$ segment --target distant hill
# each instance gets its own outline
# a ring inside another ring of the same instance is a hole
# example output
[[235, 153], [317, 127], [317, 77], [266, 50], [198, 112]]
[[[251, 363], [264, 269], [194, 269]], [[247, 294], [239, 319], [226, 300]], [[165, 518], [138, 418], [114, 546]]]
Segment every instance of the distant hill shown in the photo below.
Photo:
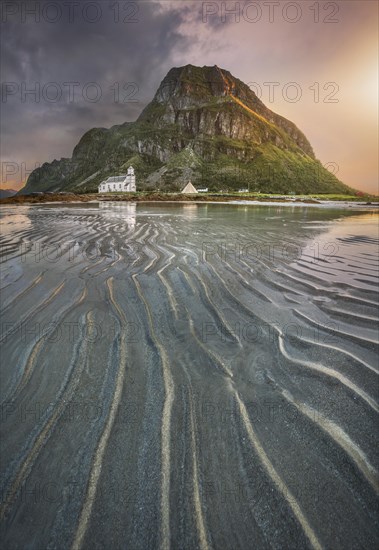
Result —
[[0, 189], [0, 199], [10, 197], [18, 193], [17, 192], [17, 191], [12, 189]]
[[248, 188], [252, 191], [288, 193], [352, 193], [352, 189], [343, 184], [316, 159], [309, 141], [293, 123], [268, 109], [248, 86], [225, 70], [217, 67], [199, 67], [188, 65], [184, 67], [171, 69], [163, 80], [154, 97], [134, 123], [126, 122], [108, 129], [94, 128], [85, 133], [76, 146], [71, 157], [44, 164], [31, 173], [21, 193], [67, 190], [81, 192], [96, 191], [99, 183], [108, 176], [125, 173], [129, 165], [134, 165], [137, 177], [137, 189], [180, 190], [190, 179], [195, 186], [208, 187], [210, 191]]

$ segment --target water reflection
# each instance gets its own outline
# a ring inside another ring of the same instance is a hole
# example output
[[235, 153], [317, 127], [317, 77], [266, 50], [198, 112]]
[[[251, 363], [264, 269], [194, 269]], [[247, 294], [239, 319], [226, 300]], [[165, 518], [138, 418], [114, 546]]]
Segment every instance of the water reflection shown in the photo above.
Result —
[[183, 204], [183, 214], [185, 218], [189, 219], [193, 219], [197, 217], [198, 205], [196, 204]]
[[124, 220], [127, 225], [131, 227], [135, 227], [136, 221], [136, 213], [137, 207], [136, 203], [109, 202], [99, 202], [99, 211], [101, 215], [108, 218], [119, 219]]
[[21, 207], [17, 207], [17, 211], [13, 208], [4, 209], [0, 209], [0, 227], [2, 236], [10, 235], [15, 233], [15, 232], [27, 230], [31, 225], [31, 221], [28, 215], [29, 212], [32, 207], [23, 206]]

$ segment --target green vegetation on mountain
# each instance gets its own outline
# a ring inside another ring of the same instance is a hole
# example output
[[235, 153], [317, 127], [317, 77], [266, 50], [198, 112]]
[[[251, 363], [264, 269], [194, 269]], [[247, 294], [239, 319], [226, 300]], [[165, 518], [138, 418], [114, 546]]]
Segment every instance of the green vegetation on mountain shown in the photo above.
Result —
[[137, 177], [137, 189], [142, 190], [179, 191], [189, 179], [197, 186], [208, 187], [210, 191], [234, 191], [247, 187], [251, 192], [274, 193], [352, 193], [352, 189], [343, 184], [316, 159], [312, 147], [302, 132], [291, 122], [269, 110], [249, 87], [226, 71], [215, 67], [196, 67], [188, 65], [184, 67], [171, 69], [160, 85], [151, 103], [146, 106], [136, 122], [128, 122], [109, 128], [94, 128], [85, 133], [74, 149], [72, 157], [46, 163], [32, 172], [22, 193], [37, 191], [59, 191], [94, 192], [101, 181], [108, 177], [125, 173], [129, 165], [134, 165]]

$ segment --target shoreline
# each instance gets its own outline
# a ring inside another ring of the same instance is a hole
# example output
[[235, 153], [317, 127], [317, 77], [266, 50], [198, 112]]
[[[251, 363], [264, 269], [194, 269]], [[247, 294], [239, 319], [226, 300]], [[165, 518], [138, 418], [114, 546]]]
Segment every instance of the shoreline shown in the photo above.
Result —
[[292, 197], [287, 199], [283, 197], [260, 197], [256, 196], [246, 197], [240, 197], [236, 195], [204, 195], [200, 196], [190, 195], [174, 195], [155, 193], [149, 193], [138, 195], [108, 195], [88, 194], [78, 195], [67, 193], [69, 194], [45, 194], [34, 196], [27, 195], [15, 196], [0, 199], [0, 206], [15, 205], [52, 204], [76, 204], [87, 203], [98, 204], [106, 202], [161, 203], [194, 204], [202, 204], [206, 203], [217, 204], [229, 204], [249, 206], [281, 206], [304, 207], [321, 207], [356, 208], [375, 209], [379, 207], [379, 200], [373, 202], [354, 197], [343, 199], [327, 198], [323, 199]]

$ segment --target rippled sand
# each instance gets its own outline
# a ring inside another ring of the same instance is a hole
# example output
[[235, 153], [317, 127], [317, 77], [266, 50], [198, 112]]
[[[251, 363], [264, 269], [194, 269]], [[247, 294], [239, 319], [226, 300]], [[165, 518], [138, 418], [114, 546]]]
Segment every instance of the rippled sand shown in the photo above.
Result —
[[378, 493], [378, 213], [328, 209], [198, 204], [158, 205], [100, 203], [88, 205], [3, 207], [1, 211], [2, 348], [1, 357], [1, 510], [3, 547], [43, 549], [200, 548], [234, 549], [263, 548], [376, 548], [379, 542], [377, 517]]

